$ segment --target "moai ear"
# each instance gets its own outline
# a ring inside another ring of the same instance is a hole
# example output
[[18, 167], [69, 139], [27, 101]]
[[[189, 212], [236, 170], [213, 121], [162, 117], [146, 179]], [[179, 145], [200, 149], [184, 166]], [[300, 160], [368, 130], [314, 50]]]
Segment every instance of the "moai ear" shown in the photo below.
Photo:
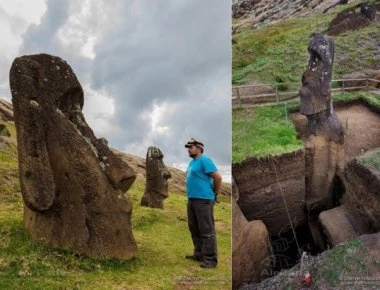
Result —
[[46, 138], [45, 133], [48, 129], [48, 122], [40, 121], [43, 120], [44, 111], [39, 103], [39, 70], [37, 65], [32, 61], [26, 61], [25, 58], [16, 58], [12, 65], [10, 72], [10, 84], [14, 109], [15, 123], [17, 131], [20, 182], [25, 203], [30, 209], [37, 211], [43, 211], [49, 209], [52, 205], [56, 196], [54, 179], [52, 170], [50, 166], [49, 157], [46, 145]]

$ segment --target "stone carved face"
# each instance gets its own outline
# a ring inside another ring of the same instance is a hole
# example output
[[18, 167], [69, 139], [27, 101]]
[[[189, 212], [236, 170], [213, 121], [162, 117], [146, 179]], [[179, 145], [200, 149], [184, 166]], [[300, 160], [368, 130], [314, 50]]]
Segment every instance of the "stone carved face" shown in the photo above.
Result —
[[308, 46], [309, 57], [308, 68], [302, 76], [302, 87], [300, 90], [301, 107], [300, 109], [301, 113], [308, 116], [316, 114], [326, 110], [329, 110], [331, 106], [330, 84], [332, 75], [332, 69], [334, 54], [334, 44], [332, 40], [320, 34], [313, 33]]
[[172, 177], [168, 169], [165, 165], [163, 161], [163, 154], [158, 147], [151, 146], [148, 149], [146, 157], [146, 185], [144, 194], [141, 201], [141, 205], [156, 208], [163, 208], [163, 200], [168, 197], [168, 179]]
[[131, 202], [123, 194], [132, 184], [136, 176], [134, 170], [126, 163], [114, 154], [103, 140], [96, 138], [92, 130], [87, 124], [82, 113], [84, 99], [82, 87], [71, 68], [66, 62], [58, 57], [45, 54], [18, 57], [14, 60], [10, 72], [10, 82], [15, 122], [17, 133], [21, 189], [25, 205], [24, 210], [24, 223], [34, 239], [46, 241], [50, 245], [69, 248], [96, 257], [113, 257], [123, 259], [130, 259], [136, 255], [137, 247], [132, 234], [130, 223], [132, 207]]
[[148, 148], [146, 160], [147, 172], [147, 180], [152, 183], [150, 189], [156, 192], [165, 198], [168, 197], [168, 179], [171, 178], [171, 174], [166, 166], [163, 161], [163, 154], [159, 148], [153, 146]]
[[337, 142], [342, 143], [344, 139], [344, 132], [333, 110], [331, 95], [331, 89], [330, 84], [332, 76], [332, 72], [334, 55], [334, 43], [332, 39], [320, 34], [313, 33], [308, 46], [308, 51], [310, 55], [307, 69], [302, 76], [302, 86], [299, 92], [300, 98], [300, 113], [308, 117], [308, 127], [310, 132], [314, 134], [321, 134]]

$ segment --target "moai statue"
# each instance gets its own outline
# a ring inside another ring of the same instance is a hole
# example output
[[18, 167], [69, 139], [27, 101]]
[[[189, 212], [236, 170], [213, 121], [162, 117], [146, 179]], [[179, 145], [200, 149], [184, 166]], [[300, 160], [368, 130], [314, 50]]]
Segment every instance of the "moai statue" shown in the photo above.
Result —
[[82, 112], [84, 101], [83, 90], [71, 67], [61, 58], [45, 54], [18, 57], [14, 60], [10, 72], [10, 82], [18, 145], [20, 183], [24, 204], [24, 223], [33, 239], [40, 240], [54, 247], [62, 247], [94, 257], [128, 259], [135, 257], [137, 253], [137, 247], [131, 229], [131, 220], [132, 204], [124, 194], [136, 179], [135, 171], [111, 151], [104, 141], [95, 137], [93, 132], [86, 122]]
[[332, 39], [314, 32], [308, 46], [308, 51], [310, 55], [307, 72], [306, 70], [302, 77], [302, 86], [299, 93], [301, 103], [300, 108], [300, 112], [308, 118], [308, 127], [311, 133], [318, 135], [322, 135], [340, 144], [344, 143], [344, 131], [333, 109], [330, 84], [331, 83], [334, 52], [334, 43]]
[[163, 202], [168, 196], [168, 179], [172, 177], [168, 169], [165, 165], [163, 161], [163, 154], [158, 147], [151, 146], [148, 149], [146, 157], [146, 182], [145, 191], [141, 201], [141, 205], [150, 207], [155, 208], [164, 208]]

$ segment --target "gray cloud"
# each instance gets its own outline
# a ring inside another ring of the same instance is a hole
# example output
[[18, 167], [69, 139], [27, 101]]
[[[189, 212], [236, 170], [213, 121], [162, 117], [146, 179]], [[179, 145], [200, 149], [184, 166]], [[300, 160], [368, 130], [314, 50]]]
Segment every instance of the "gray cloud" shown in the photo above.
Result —
[[169, 127], [173, 137], [158, 137], [153, 140], [156, 145], [162, 147], [169, 162], [176, 162], [176, 156], [187, 159], [183, 144], [188, 138], [197, 136], [209, 144], [208, 148], [217, 161], [224, 164], [230, 164], [230, 134], [231, 130], [230, 109], [230, 13], [229, 1], [166, 1], [164, 9], [162, 3], [147, 1], [132, 2], [143, 12], [143, 16], [130, 12], [130, 1], [120, 11], [120, 15], [125, 15], [122, 20], [95, 48], [96, 55], [92, 77], [94, 89], [105, 88], [114, 96], [117, 109], [114, 122], [125, 127], [125, 134], [121, 136], [112, 136], [110, 141], [118, 146], [130, 143], [139, 143], [150, 130], [149, 124], [142, 123], [139, 117], [146, 111], [151, 110], [154, 102], [159, 104], [166, 102], [177, 104], [177, 111], [164, 118], [161, 123]]
[[[111, 6], [108, 1], [98, 1], [87, 8], [92, 14], [81, 22], [81, 26], [72, 26], [66, 29], [78, 30], [79, 38], [91, 34], [96, 36], [94, 49], [95, 57], [92, 61], [77, 52], [84, 41], [79, 41], [71, 46], [64, 46], [58, 36], [61, 28], [66, 26], [70, 17], [81, 9], [77, 2], [47, 0], [47, 13], [42, 17], [40, 25], [31, 25], [25, 34], [21, 50], [22, 54], [45, 52], [57, 55], [63, 58], [72, 66], [80, 81], [88, 83], [93, 90], [105, 92], [114, 99], [115, 111], [112, 121], [115, 127], [119, 128], [116, 135], [111, 132], [106, 137], [112, 146], [144, 157], [147, 144], [159, 146], [165, 154], [165, 163], [170, 164], [188, 162], [188, 156], [183, 144], [191, 137], [199, 138], [205, 143], [207, 152], [220, 165], [230, 165], [231, 132], [230, 79], [231, 72], [230, 21], [230, 1], [225, 0], [141, 1], [113, 1]], [[150, 120], [144, 117], [152, 112], [155, 106], [169, 109], [165, 110], [159, 121], [159, 126], [169, 127], [168, 134], [152, 134]], [[74, 32], [66, 30], [67, 36]]]

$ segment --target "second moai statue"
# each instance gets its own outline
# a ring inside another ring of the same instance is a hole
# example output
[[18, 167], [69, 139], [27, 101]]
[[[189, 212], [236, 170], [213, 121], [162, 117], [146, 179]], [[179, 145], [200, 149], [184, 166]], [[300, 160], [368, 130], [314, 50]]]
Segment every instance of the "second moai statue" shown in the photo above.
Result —
[[145, 191], [141, 201], [141, 205], [154, 208], [159, 208], [163, 209], [163, 202], [168, 196], [168, 179], [172, 177], [168, 169], [165, 165], [163, 161], [163, 154], [159, 148], [154, 146], [148, 148], [146, 159], [146, 182]]

